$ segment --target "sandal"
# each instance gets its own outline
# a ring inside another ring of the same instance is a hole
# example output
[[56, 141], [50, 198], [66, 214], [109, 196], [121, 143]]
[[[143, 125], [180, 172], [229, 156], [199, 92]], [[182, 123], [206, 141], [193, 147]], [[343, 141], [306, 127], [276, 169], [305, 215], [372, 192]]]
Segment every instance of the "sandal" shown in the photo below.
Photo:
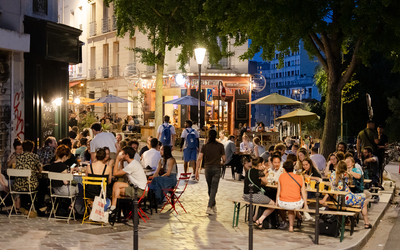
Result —
[[372, 225], [370, 224], [365, 224], [364, 228], [367, 229], [371, 229], [372, 227]]
[[255, 227], [255, 228], [259, 229], [263, 229], [263, 227], [262, 223], [259, 223], [257, 219], [254, 224], [256, 225], [254, 225]]

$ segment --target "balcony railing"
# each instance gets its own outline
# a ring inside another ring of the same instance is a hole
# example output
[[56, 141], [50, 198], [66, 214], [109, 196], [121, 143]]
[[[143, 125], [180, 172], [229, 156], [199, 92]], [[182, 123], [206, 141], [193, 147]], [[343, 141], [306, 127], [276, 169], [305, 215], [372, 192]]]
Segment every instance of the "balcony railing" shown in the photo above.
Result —
[[113, 31], [117, 29], [117, 20], [114, 14], [112, 17], [112, 29]]
[[97, 31], [97, 26], [96, 21], [93, 21], [89, 23], [89, 36], [95, 36], [97, 34], [96, 29]]
[[91, 79], [91, 80], [96, 78], [96, 69], [89, 69], [89, 79]]
[[112, 70], [112, 77], [115, 77], [113, 78], [119, 77], [119, 65], [115, 65], [117, 66], [111, 66]]
[[102, 33], [105, 33], [110, 32], [110, 18], [103, 18], [102, 21]]
[[102, 77], [105, 78], [109, 78], [109, 67], [102, 67]]

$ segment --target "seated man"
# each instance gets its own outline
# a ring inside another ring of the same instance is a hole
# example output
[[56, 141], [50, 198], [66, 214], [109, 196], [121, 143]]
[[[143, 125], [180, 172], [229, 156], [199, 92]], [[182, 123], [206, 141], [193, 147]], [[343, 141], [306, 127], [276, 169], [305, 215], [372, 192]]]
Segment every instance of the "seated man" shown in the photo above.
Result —
[[[127, 147], [127, 146], [122, 149], [122, 154], [117, 156], [114, 168], [114, 177], [122, 177], [126, 174], [128, 178], [130, 183], [120, 182], [115, 182], [113, 187], [111, 207], [110, 220], [115, 220], [117, 199], [120, 197], [134, 197], [135, 190], [133, 186], [138, 186], [137, 198], [141, 197], [146, 188], [147, 180], [146, 176], [142, 167], [139, 162], [134, 160], [135, 150], [131, 147]], [[127, 161], [128, 165], [123, 168], [122, 170], [118, 170], [118, 165], [123, 161]]]
[[161, 155], [159, 151], [157, 149], [159, 146], [158, 142], [159, 142], [156, 138], [152, 138], [150, 142], [150, 146], [151, 146], [150, 150], [147, 151], [143, 153], [142, 158], [142, 163], [144, 168], [148, 168], [149, 166], [152, 170], [152, 172], [153, 174], [156, 170], [158, 166], [159, 161], [161, 157]]

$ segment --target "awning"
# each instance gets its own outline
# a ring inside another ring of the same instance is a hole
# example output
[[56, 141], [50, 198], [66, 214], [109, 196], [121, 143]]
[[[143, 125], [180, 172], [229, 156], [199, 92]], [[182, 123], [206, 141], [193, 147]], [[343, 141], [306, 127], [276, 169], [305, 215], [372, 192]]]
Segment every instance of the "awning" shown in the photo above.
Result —
[[81, 81], [72, 81], [74, 82], [69, 82], [69, 87], [72, 87], [76, 85], [81, 83]]

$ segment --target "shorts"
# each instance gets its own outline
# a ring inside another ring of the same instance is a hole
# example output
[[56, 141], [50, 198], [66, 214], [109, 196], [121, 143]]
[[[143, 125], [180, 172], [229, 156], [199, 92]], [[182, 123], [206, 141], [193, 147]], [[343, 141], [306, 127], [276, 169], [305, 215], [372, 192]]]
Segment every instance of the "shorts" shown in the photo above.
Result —
[[192, 149], [188, 148], [187, 148], [183, 150], [184, 156], [184, 161], [187, 162], [192, 161], [196, 161], [197, 155], [197, 148]]
[[302, 198], [300, 201], [294, 202], [288, 202], [282, 201], [278, 198], [277, 200], [278, 206], [284, 209], [289, 210], [301, 209], [302, 208], [304, 204], [304, 200]]
[[[129, 185], [128, 187], [125, 187], [125, 196], [128, 197], [134, 197], [135, 189], [134, 187]], [[143, 194], [144, 192], [145, 191], [139, 188], [137, 188], [137, 198], [140, 198]]]

